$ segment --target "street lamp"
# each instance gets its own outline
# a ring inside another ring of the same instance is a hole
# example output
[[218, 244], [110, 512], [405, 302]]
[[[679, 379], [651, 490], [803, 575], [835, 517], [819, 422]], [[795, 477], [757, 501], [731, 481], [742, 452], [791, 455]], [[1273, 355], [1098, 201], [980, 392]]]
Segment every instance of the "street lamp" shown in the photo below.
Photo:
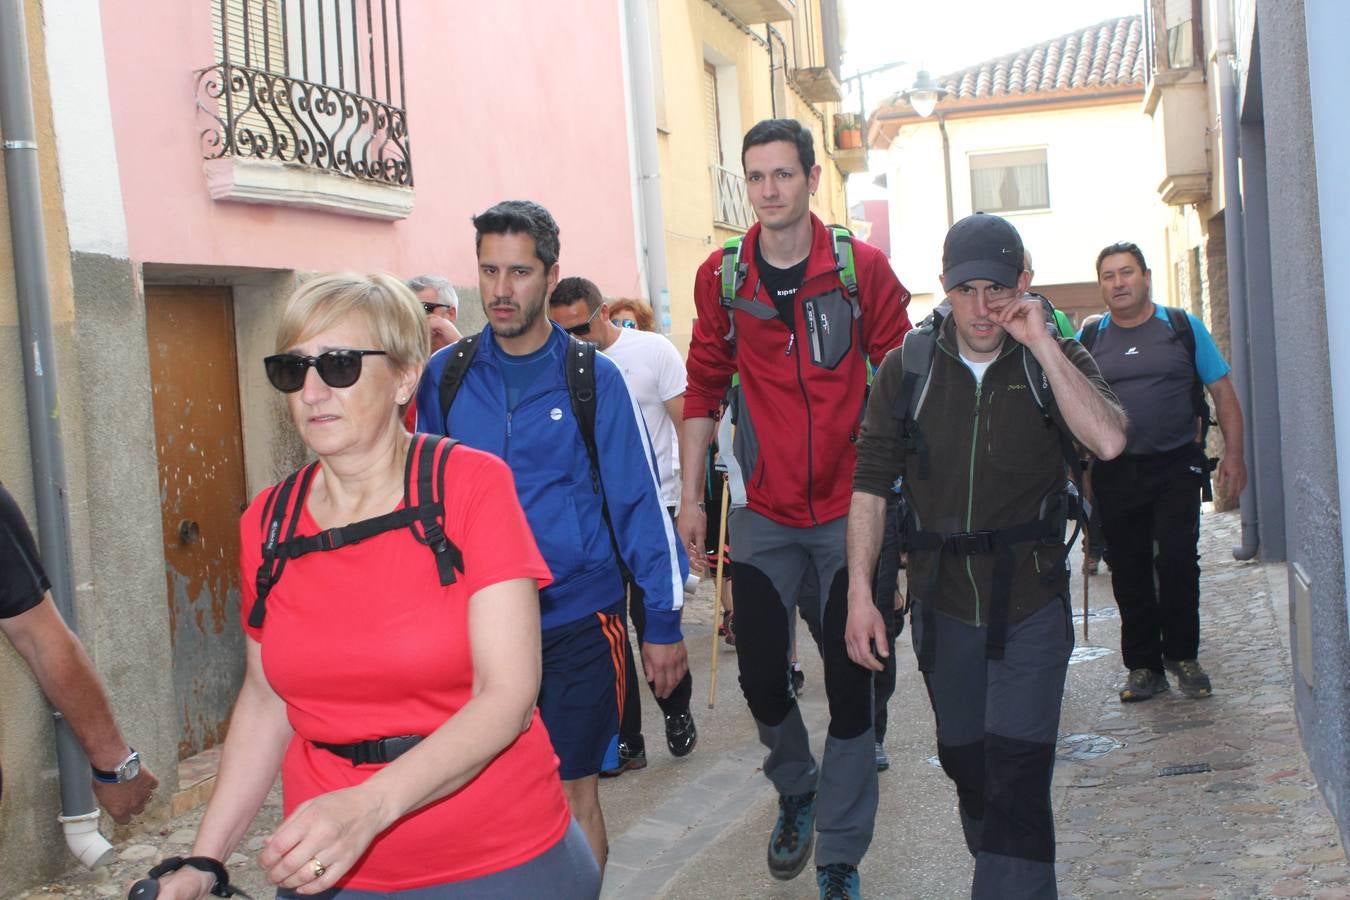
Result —
[[[934, 114], [938, 101], [950, 92], [944, 88], [925, 70], [921, 70], [917, 74], [914, 86], [900, 94], [920, 118], [925, 119]], [[943, 144], [944, 179], [948, 225], [949, 229], [954, 223], [950, 144], [944, 117], [941, 113], [937, 113], [937, 121]]]
[[927, 118], [932, 115], [939, 100], [949, 92], [938, 84], [927, 70], [919, 70], [914, 85], [902, 94], [918, 116], [922, 118]]

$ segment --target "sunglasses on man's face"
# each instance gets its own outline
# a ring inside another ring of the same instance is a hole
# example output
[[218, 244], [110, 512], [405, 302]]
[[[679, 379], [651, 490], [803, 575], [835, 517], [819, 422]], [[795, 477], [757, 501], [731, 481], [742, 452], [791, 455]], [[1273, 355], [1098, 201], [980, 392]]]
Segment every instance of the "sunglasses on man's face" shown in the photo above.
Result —
[[566, 333], [576, 336], [584, 336], [590, 333], [592, 322], [600, 312], [600, 307], [597, 307], [591, 314], [585, 322], [565, 329]]
[[334, 349], [316, 356], [307, 356], [291, 353], [285, 353], [268, 356], [263, 361], [270, 384], [283, 393], [293, 393], [302, 389], [309, 367], [314, 367], [325, 384], [334, 388], [344, 388], [352, 386], [360, 378], [363, 356], [386, 355], [386, 351], [377, 350]]
[[433, 315], [437, 309], [443, 308], [448, 309], [450, 308], [449, 304], [445, 304], [429, 302], [421, 302], [421, 305], [427, 315]]

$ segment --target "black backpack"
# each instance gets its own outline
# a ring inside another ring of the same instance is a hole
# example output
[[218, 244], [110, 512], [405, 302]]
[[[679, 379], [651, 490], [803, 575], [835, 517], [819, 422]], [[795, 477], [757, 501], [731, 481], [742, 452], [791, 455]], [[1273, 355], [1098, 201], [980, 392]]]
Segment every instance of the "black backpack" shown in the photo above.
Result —
[[[1052, 582], [1090, 516], [1078, 486], [1081, 470], [1072, 439], [1060, 429], [1060, 444], [1065, 463], [1066, 487], [1043, 498], [1037, 519], [995, 530], [954, 533], [935, 532], [924, 528], [911, 504], [906, 501], [905, 548], [922, 552], [994, 556], [993, 585], [986, 645], [986, 659], [995, 660], [1004, 658], [1010, 601], [1009, 591], [1015, 563], [1013, 546], [1024, 543], [1063, 539], [1064, 528], [1070, 520], [1075, 525], [1059, 560], [1042, 574], [1043, 581]], [[921, 481], [930, 477], [929, 451], [916, 420], [926, 398], [938, 336], [950, 309], [941, 305], [906, 335], [898, 351], [904, 375], [891, 413], [900, 421], [905, 452], [917, 455], [919, 465], [912, 477]], [[933, 672], [936, 653], [936, 614], [934, 597], [941, 566], [940, 558], [933, 563], [928, 584], [919, 587], [919, 610], [924, 626], [917, 655], [920, 671]], [[1046, 427], [1058, 428], [1048, 409], [1053, 399], [1047, 375], [1033, 354], [1023, 345], [1020, 349], [1026, 382]], [[1054, 305], [1039, 294], [1047, 330], [1058, 338], [1062, 333]]]
[[[601, 496], [602, 516], [609, 534], [612, 548], [626, 583], [631, 582], [631, 574], [623, 560], [605, 499], [595, 431], [597, 401], [595, 369], [596, 345], [569, 334], [565, 375], [571, 407], [587, 451], [593, 491]], [[463, 379], [477, 352], [481, 334], [466, 336], [453, 345], [439, 384], [439, 400], [443, 425], [448, 431], [450, 410]]]
[[[1209, 428], [1214, 424], [1205, 392], [1205, 388], [1195, 364], [1197, 347], [1194, 333], [1189, 316], [1184, 310], [1174, 307], [1158, 305], [1164, 312], [1172, 331], [1172, 340], [1181, 342], [1194, 371], [1194, 377], [1191, 390], [1191, 400], [1194, 413], [1201, 423], [1198, 443], [1202, 449], [1206, 447]], [[1090, 353], [1101, 331], [1102, 319], [1083, 327], [1080, 342]], [[1203, 473], [1202, 497], [1203, 501], [1213, 501], [1210, 473], [1217, 463], [1216, 459], [1208, 458]]]
[[262, 628], [266, 612], [266, 599], [280, 578], [287, 561], [314, 552], [331, 551], [385, 532], [407, 527], [417, 540], [431, 549], [442, 586], [456, 583], [456, 571], [465, 572], [462, 554], [444, 533], [445, 512], [442, 491], [449, 457], [457, 441], [443, 436], [414, 434], [406, 460], [404, 506], [390, 513], [309, 535], [295, 536], [300, 513], [319, 464], [315, 462], [302, 467], [270, 490], [264, 503], [262, 520], [265, 524], [261, 563], [256, 573], [256, 598], [250, 610], [248, 621], [249, 627]]

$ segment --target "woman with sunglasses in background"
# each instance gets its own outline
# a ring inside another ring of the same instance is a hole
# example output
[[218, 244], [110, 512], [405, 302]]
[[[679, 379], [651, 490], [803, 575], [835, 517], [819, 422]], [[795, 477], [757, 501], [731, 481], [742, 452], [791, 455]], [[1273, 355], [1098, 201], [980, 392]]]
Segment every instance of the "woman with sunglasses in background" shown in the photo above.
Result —
[[423, 311], [404, 284], [388, 276], [329, 275], [306, 282], [288, 301], [265, 372], [284, 398], [299, 435], [318, 460], [301, 471], [293, 489], [264, 489], [241, 518], [241, 564], [248, 667], [224, 745], [217, 784], [186, 865], [160, 878], [160, 898], [205, 898], [220, 874], [281, 771], [285, 819], [263, 845], [258, 861], [281, 896], [449, 898], [511, 896], [596, 897], [599, 869], [562, 793], [556, 758], [534, 706], [540, 679], [539, 587], [551, 579], [517, 500], [511, 473], [495, 456], [404, 430], [400, 412], [413, 395], [429, 352]]
[[656, 332], [654, 315], [651, 306], [641, 299], [619, 299], [608, 304], [611, 321], [620, 327], [629, 328], [650, 332]]

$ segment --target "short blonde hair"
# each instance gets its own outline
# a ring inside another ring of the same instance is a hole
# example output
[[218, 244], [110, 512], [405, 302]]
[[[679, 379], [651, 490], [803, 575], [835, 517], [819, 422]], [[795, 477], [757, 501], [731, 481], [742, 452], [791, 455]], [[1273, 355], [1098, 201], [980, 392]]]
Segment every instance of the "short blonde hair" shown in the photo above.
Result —
[[414, 295], [402, 281], [390, 275], [379, 273], [363, 276], [351, 273], [330, 273], [307, 280], [287, 300], [276, 334], [276, 352], [283, 352], [307, 337], [326, 330], [354, 314], [365, 316], [377, 346], [371, 348], [385, 351], [392, 366], [399, 371], [419, 370], [424, 366], [429, 354], [429, 342], [424, 311]]

